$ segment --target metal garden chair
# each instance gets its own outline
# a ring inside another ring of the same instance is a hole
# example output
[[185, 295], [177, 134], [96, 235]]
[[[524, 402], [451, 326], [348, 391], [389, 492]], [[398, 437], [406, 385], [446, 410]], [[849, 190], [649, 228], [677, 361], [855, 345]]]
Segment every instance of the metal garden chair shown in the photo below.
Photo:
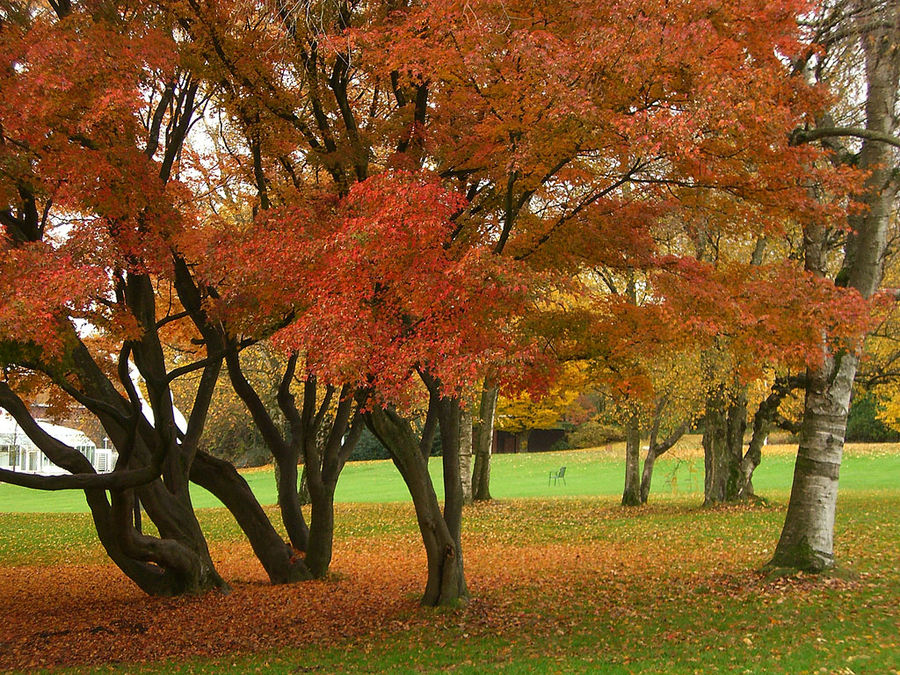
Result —
[[560, 479], [566, 485], [565, 475], [566, 471], [566, 467], [564, 466], [557, 471], [550, 471], [548, 479], [548, 485], [549, 487], [551, 480], [555, 486]]

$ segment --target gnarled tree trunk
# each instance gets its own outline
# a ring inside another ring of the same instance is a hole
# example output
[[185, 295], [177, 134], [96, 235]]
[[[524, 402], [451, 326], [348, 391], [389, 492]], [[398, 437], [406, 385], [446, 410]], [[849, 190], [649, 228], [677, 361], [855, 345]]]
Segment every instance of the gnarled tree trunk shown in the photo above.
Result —
[[746, 428], [746, 397], [741, 391], [733, 401], [728, 402], [724, 387], [719, 387], [707, 397], [703, 425], [702, 443], [704, 451], [704, 504], [709, 505], [734, 501], [738, 499], [741, 473], [741, 463], [743, 456], [743, 439]]

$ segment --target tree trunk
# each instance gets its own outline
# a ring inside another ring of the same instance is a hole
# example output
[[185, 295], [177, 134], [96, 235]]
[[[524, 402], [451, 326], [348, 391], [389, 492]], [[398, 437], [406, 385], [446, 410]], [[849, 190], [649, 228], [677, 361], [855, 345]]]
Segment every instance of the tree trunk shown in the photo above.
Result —
[[309, 528], [302, 513], [300, 496], [298, 488], [298, 457], [295, 449], [291, 452], [286, 452], [288, 456], [280, 460], [276, 455], [275, 462], [277, 493], [277, 499], [282, 521], [291, 544], [296, 550], [306, 552], [310, 535]]
[[315, 378], [311, 376], [306, 380], [304, 402], [299, 417], [295, 417], [295, 410], [289, 414], [289, 418], [295, 418], [293, 426], [295, 439], [302, 443], [307, 482], [311, 504], [310, 528], [306, 559], [307, 565], [315, 578], [322, 578], [326, 576], [332, 559], [334, 531], [334, 495], [339, 477], [347, 460], [357, 443], [364, 425], [358, 406], [354, 409], [354, 389], [349, 385], [344, 385], [338, 394], [332, 417], [327, 422], [323, 414], [336, 391], [330, 386], [326, 388], [325, 402], [316, 410], [316, 389]]
[[648, 450], [644, 462], [641, 476], [640, 489], [640, 500], [641, 504], [646, 504], [649, 499], [649, 494], [651, 486], [653, 472], [655, 465], [655, 461], [658, 456], [652, 445]]
[[[452, 450], [453, 441], [444, 441], [445, 436], [453, 437], [457, 432], [442, 428], [441, 433], [444, 445], [445, 489], [449, 488], [446, 510], [442, 513], [428, 470], [428, 458], [422, 448], [430, 443], [430, 439], [424, 437], [417, 441], [416, 435], [408, 421], [389, 409], [375, 409], [366, 414], [366, 420], [372, 431], [389, 451], [410, 492], [427, 557], [427, 580], [421, 603], [427, 606], [454, 605], [467, 601], [468, 595], [463, 570], [459, 531], [461, 519], [455, 511], [461, 510], [461, 487], [453, 489], [454, 476], [458, 487], [458, 473], [452, 469], [454, 462], [458, 468], [458, 454]], [[439, 414], [437, 408], [442, 405], [433, 394], [428, 416]], [[443, 410], [440, 414], [441, 419], [452, 419], [452, 411]], [[458, 434], [456, 444], [458, 449]]]
[[459, 469], [461, 482], [463, 493], [463, 500], [465, 504], [469, 504], [473, 503], [472, 472], [473, 434], [473, 424], [472, 415], [468, 406], [464, 406], [460, 412]]
[[309, 539], [309, 544], [306, 554], [306, 564], [314, 578], [324, 578], [328, 572], [333, 552], [334, 524], [334, 510], [333, 499], [336, 485], [332, 484], [323, 484], [322, 489], [310, 491], [311, 509]]
[[301, 473], [298, 491], [297, 489], [299, 503], [302, 507], [311, 504], [311, 497], [309, 492], [307, 470], [306, 466], [304, 463]]
[[[167, 597], [180, 594], [185, 586], [182, 579], [186, 577], [199, 579], [199, 574], [178, 575], [157, 565], [141, 561], [126, 554], [121, 544], [118, 530], [112, 516], [112, 510], [105, 491], [97, 490], [86, 490], [85, 494], [97, 534], [104, 549], [116, 566], [144, 592], [150, 595]], [[202, 589], [198, 585], [189, 592], [197, 592]]]
[[845, 353], [837, 358], [828, 358], [821, 368], [809, 370], [802, 427], [789, 505], [784, 526], [770, 566], [787, 567], [818, 572], [834, 566], [833, 532], [837, 498], [839, 472], [852, 385], [859, 359], [854, 355]]
[[[144, 591], [150, 594], [168, 596], [227, 587], [216, 571], [191, 504], [186, 481], [181, 474], [191, 454], [186, 444], [177, 445], [162, 431], [152, 427], [138, 410], [128, 405], [96, 363], [72, 330], [68, 335], [67, 364], [85, 390], [75, 393], [88, 403], [119, 452], [119, 461], [110, 478], [132, 471], [149, 471], [148, 482], [137, 488], [109, 488], [110, 502], [104, 490], [85, 490], [99, 539], [114, 563]], [[27, 407], [5, 383], [0, 383], [0, 404], [13, 416], [29, 437], [53, 462], [77, 476], [88, 478], [96, 474], [90, 463], [81, 453], [52, 437], [35, 422]], [[134, 511], [136, 493], [159, 532], [159, 537], [145, 536], [135, 528]], [[126, 428], [122, 423], [131, 414], [136, 423]], [[156, 466], [166, 481], [151, 477]], [[46, 373], [55, 380], [64, 380], [49, 368]], [[207, 375], [216, 370], [212, 365]]]
[[486, 501], [491, 499], [490, 488], [490, 469], [495, 418], [499, 389], [491, 383], [486, 382], [483, 390], [479, 407], [479, 414], [473, 429], [473, 441], [475, 458], [472, 482], [473, 501]]
[[[165, 594], [176, 595], [228, 587], [216, 571], [204, 536], [198, 522], [186, 487], [173, 494], [159, 479], [134, 491], [126, 491], [121, 494], [111, 493], [113, 518], [118, 523], [120, 544], [127, 554], [140, 560], [151, 561], [168, 568], [174, 582]], [[159, 538], [143, 535], [134, 528], [133, 513], [135, 492], [138, 496], [147, 514], [159, 531]]]
[[642, 505], [648, 502], [655, 460], [660, 456], [672, 448], [687, 431], [689, 427], [689, 422], [684, 422], [675, 429], [667, 438], [660, 442], [657, 441], [659, 428], [660, 414], [658, 410], [651, 433], [647, 454], [644, 462], [640, 485], [640, 498]]
[[442, 456], [444, 491], [445, 497], [443, 514], [449, 532], [454, 541], [454, 551], [449, 551], [451, 557], [447, 560], [448, 550], [444, 551], [445, 563], [442, 571], [441, 590], [437, 599], [437, 604], [456, 604], [469, 598], [464, 573], [461, 540], [462, 510], [464, 499], [460, 473], [461, 406], [458, 398], [440, 397], [438, 404], [438, 415], [441, 431]]
[[740, 471], [743, 452], [743, 438], [746, 427], [746, 397], [740, 393], [734, 402], [727, 403], [724, 387], [719, 387], [707, 398], [704, 418], [702, 443], [704, 450], [704, 505], [710, 505], [735, 501], [739, 497]]
[[778, 414], [778, 409], [783, 399], [804, 380], [799, 377], [785, 377], [776, 379], [768, 396], [760, 404], [754, 416], [752, 433], [748, 448], [741, 461], [738, 497], [742, 499], [755, 497], [752, 481], [753, 474], [761, 462], [762, 449]]
[[266, 571], [272, 583], [287, 583], [310, 578], [311, 574], [302, 560], [295, 556], [291, 547], [282, 540], [245, 480], [230, 463], [213, 457], [205, 453], [198, 453], [191, 471], [191, 480], [209, 491], [220, 500], [234, 517], [249, 541], [254, 552]]
[[640, 482], [640, 441], [641, 443], [639, 420], [637, 414], [630, 414], [626, 422], [626, 446], [625, 469], [625, 485], [621, 502], [622, 506], [637, 506], [641, 505]]
[[[770, 565], [820, 571], [834, 566], [833, 533], [839, 473], [852, 385], [858, 365], [858, 354], [850, 352], [831, 353], [823, 340], [823, 366], [809, 370], [800, 439], [790, 500], [783, 530]], [[879, 140], [863, 139], [858, 161], [859, 169], [869, 171], [860, 200], [867, 208], [850, 214], [843, 266], [835, 282], [857, 289], [863, 298], [869, 298], [877, 291], [883, 272], [883, 261], [897, 184], [893, 151], [889, 144]], [[897, 132], [895, 115], [900, 75], [900, 3], [893, 1], [880, 8], [884, 21], [874, 26], [849, 25], [860, 32], [855, 36], [862, 48], [867, 85], [865, 106], [867, 131], [890, 136]], [[823, 277], [827, 268], [822, 253], [826, 239], [823, 227], [806, 230], [804, 238], [807, 269]]]

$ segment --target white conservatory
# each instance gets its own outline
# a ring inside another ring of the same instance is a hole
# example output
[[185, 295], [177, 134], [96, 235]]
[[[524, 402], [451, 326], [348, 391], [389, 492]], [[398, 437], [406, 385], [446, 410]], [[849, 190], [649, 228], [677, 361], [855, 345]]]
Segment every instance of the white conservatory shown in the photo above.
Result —
[[[52, 463], [34, 444], [12, 417], [5, 413], [0, 413], [0, 469], [4, 469], [39, 475], [59, 475], [69, 473]], [[100, 473], [109, 472], [114, 468], [118, 455], [113, 449], [99, 448], [82, 431], [38, 420], [39, 426], [51, 436], [82, 453]]]

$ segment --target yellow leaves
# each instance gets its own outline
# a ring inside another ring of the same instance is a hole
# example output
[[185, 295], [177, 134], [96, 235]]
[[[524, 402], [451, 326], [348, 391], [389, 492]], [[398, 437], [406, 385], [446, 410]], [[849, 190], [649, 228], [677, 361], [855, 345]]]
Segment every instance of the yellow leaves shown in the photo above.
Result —
[[501, 396], [498, 401], [496, 427], [505, 431], [515, 432], [530, 429], [544, 429], [556, 427], [567, 415], [578, 414], [578, 402], [581, 394], [589, 389], [590, 384], [586, 365], [582, 362], [569, 362], [563, 366], [561, 375], [545, 396], [532, 396], [525, 392], [516, 397]]

